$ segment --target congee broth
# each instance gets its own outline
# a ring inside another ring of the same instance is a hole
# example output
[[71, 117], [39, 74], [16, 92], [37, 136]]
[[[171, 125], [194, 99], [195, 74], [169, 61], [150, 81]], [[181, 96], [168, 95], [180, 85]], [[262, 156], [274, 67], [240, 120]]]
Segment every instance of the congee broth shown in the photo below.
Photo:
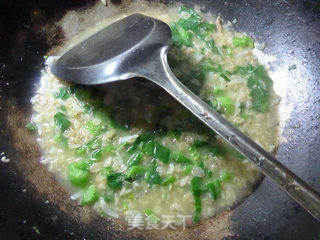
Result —
[[[232, 206], [250, 193], [261, 177], [260, 173], [244, 158], [199, 121], [193, 115], [159, 87], [143, 79], [134, 79], [94, 88], [70, 84], [54, 76], [50, 71], [50, 65], [56, 58], [48, 57], [42, 76], [40, 89], [32, 99], [34, 113], [28, 128], [37, 131], [39, 135], [38, 139], [43, 155], [41, 162], [47, 165], [49, 170], [54, 173], [80, 205], [92, 207], [103, 215], [114, 217], [125, 217], [128, 212], [133, 211], [142, 216], [153, 216], [160, 219], [164, 215], [171, 215], [178, 220], [178, 216], [190, 216], [194, 222], [210, 217]], [[172, 31], [172, 44], [168, 56], [169, 64], [176, 76], [190, 89], [240, 129], [270, 152], [274, 150], [277, 137], [277, 105], [278, 99], [272, 88], [272, 81], [264, 67], [260, 65], [253, 52], [255, 45], [253, 39], [246, 35], [223, 28], [218, 19], [205, 18], [201, 13], [190, 8], [182, 7], [172, 12], [154, 11], [141, 13], [157, 18], [169, 24]]]

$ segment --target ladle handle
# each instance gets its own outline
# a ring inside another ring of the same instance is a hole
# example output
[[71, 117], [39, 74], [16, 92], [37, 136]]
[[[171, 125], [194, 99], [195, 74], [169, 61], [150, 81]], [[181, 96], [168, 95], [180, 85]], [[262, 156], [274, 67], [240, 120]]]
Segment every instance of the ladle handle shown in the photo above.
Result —
[[[158, 84], [168, 92], [210, 128], [213, 130], [228, 143], [236, 149], [256, 166], [267, 176], [272, 179], [290, 196], [305, 209], [319, 221], [320, 221], [320, 194], [305, 182], [272, 156], [255, 142], [248, 137], [230, 123], [216, 111], [182, 84], [173, 74], [167, 62], [166, 49], [161, 52], [161, 60], [157, 67], [148, 78]], [[162, 65], [163, 72], [160, 65]]]

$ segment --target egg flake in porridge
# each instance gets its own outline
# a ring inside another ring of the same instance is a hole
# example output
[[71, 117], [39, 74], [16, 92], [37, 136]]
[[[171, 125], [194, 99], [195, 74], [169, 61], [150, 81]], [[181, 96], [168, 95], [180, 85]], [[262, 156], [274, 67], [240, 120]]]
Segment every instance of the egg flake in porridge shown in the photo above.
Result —
[[[26, 127], [31, 131], [37, 131], [39, 135], [39, 143], [43, 153], [42, 161], [73, 194], [73, 199], [77, 199], [81, 205], [93, 206], [96, 210], [113, 217], [124, 216], [127, 211], [134, 210], [147, 215], [152, 214], [159, 217], [163, 214], [177, 215], [192, 215], [194, 222], [214, 215], [233, 205], [247, 195], [261, 177], [260, 173], [244, 158], [220, 139], [215, 133], [209, 130], [177, 102], [159, 88], [142, 81], [132, 80], [98, 89], [69, 84], [55, 77], [48, 66], [43, 72], [41, 88], [32, 99], [34, 114], [30, 123]], [[168, 55], [168, 61], [175, 75], [190, 89], [235, 125], [265, 148], [272, 152], [277, 136], [277, 97], [272, 90], [272, 82], [263, 66], [259, 64], [252, 50], [255, 46], [253, 39], [246, 35], [226, 30], [212, 21], [205, 21], [203, 17], [193, 9], [181, 7], [176, 14], [165, 19], [172, 29], [172, 45]], [[163, 13], [159, 13], [152, 16], [157, 17]]]

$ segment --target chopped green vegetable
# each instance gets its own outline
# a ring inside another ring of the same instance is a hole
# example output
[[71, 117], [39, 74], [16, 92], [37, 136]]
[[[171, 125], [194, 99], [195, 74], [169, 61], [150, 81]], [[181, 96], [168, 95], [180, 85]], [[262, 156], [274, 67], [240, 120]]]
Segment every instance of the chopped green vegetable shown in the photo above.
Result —
[[64, 106], [62, 106], [58, 108], [59, 110], [63, 111], [67, 111], [66, 107]]
[[187, 175], [191, 173], [194, 167], [193, 165], [186, 165], [184, 169], [184, 173], [187, 174]]
[[144, 212], [146, 216], [151, 216], [153, 213], [154, 212], [150, 209], [145, 209]]
[[34, 124], [30, 123], [28, 123], [27, 125], [26, 123], [26, 128], [31, 131], [33, 131], [37, 130], [37, 128]]
[[214, 184], [217, 198], [219, 198], [221, 194], [221, 181], [218, 179], [215, 180], [211, 182]]
[[161, 178], [159, 174], [156, 169], [156, 165], [155, 164], [151, 164], [148, 168], [146, 173], [145, 176], [146, 181], [151, 185], [149, 186], [156, 185], [160, 185], [161, 183]]
[[217, 108], [219, 112], [226, 113], [226, 114], [230, 114], [234, 113], [235, 109], [235, 104], [233, 100], [230, 97], [224, 96], [220, 97], [218, 97], [214, 98], [213, 103], [214, 108]]
[[103, 151], [107, 153], [111, 153], [115, 151], [115, 149], [113, 145], [109, 145], [105, 147], [104, 146]]
[[89, 141], [89, 142], [85, 144], [85, 147], [90, 151], [95, 150], [93, 149], [97, 149], [101, 147], [102, 143], [101, 139], [97, 138], [95, 138]]
[[150, 140], [148, 141], [144, 141], [141, 143], [141, 147], [142, 153], [147, 154], [154, 154], [155, 148], [155, 142], [154, 140]]
[[98, 125], [93, 124], [92, 120], [90, 120], [86, 123], [86, 127], [90, 132], [93, 136], [97, 136], [101, 134], [104, 130], [104, 126], [102, 124], [98, 124]]
[[206, 44], [208, 48], [212, 51], [212, 53], [220, 55], [220, 53], [219, 48], [215, 45], [214, 40], [209, 40], [205, 42], [207, 43]]
[[92, 151], [90, 155], [90, 159], [94, 161], [99, 160], [101, 158], [102, 154], [102, 149], [96, 149]]
[[190, 149], [189, 150], [193, 159], [196, 161], [198, 161], [201, 157], [201, 155], [197, 147], [192, 146], [188, 148]]
[[61, 134], [56, 136], [55, 135], [54, 139], [56, 142], [60, 142], [62, 144], [62, 148], [65, 149], [69, 148], [68, 147], [68, 138], [65, 137]]
[[174, 157], [175, 162], [177, 163], [184, 164], [188, 164], [186, 165], [190, 164], [193, 164], [193, 161], [185, 156], [181, 154], [176, 154], [178, 155]]
[[230, 79], [230, 77], [231, 73], [225, 70], [221, 70], [220, 75], [220, 76], [226, 80], [228, 82], [232, 81]]
[[201, 178], [197, 177], [194, 177], [191, 181], [191, 191], [193, 195], [195, 202], [195, 213], [193, 217], [193, 222], [198, 223], [200, 219], [201, 209]]
[[171, 183], [175, 182], [176, 178], [175, 176], [167, 176], [161, 183], [162, 186], [166, 186], [170, 184]]
[[132, 154], [127, 161], [127, 164], [130, 166], [134, 166], [140, 164], [140, 162], [142, 158], [142, 157], [141, 153], [136, 152]]
[[129, 203], [125, 202], [123, 204], [123, 211], [127, 211], [128, 209], [128, 204]]
[[56, 126], [58, 126], [61, 130], [61, 132], [63, 132], [68, 129], [71, 125], [70, 121], [67, 119], [66, 115], [62, 114], [64, 113], [59, 112], [58, 113], [54, 115], [54, 121]]
[[88, 188], [86, 192], [84, 194], [81, 200], [81, 203], [79, 203], [83, 206], [84, 205], [90, 205], [94, 203], [100, 198], [100, 194], [95, 187], [91, 186], [93, 187]]
[[205, 188], [209, 193], [213, 200], [216, 200], [217, 198], [217, 194], [215, 189], [215, 185], [211, 182], [212, 183], [207, 183], [205, 187]]
[[206, 146], [210, 143], [209, 142], [202, 140], [196, 140], [190, 145], [193, 147], [197, 147], [197, 148]]
[[139, 166], [134, 166], [130, 168], [127, 175], [129, 177], [133, 177], [139, 174], [143, 174], [145, 173], [147, 169], [145, 167]]
[[247, 120], [245, 119], [248, 119], [249, 115], [248, 117], [248, 113], [247, 115], [245, 111], [246, 107], [246, 104], [243, 102], [241, 102], [239, 107], [240, 109], [240, 115], [243, 119]]
[[165, 163], [168, 163], [169, 161], [170, 154], [170, 150], [159, 143], [157, 141], [155, 144], [154, 155], [156, 158]]
[[113, 168], [109, 166], [110, 167], [105, 167], [101, 169], [100, 173], [105, 176], [106, 176], [112, 173], [113, 172]]
[[249, 47], [253, 49], [254, 47], [254, 40], [251, 38], [247, 36], [242, 36], [244, 37], [233, 37], [233, 45], [236, 46], [245, 47]]
[[115, 196], [113, 195], [104, 195], [103, 198], [105, 202], [110, 202], [114, 201]]
[[178, 24], [173, 22], [173, 23], [170, 24], [170, 26], [172, 34], [172, 40], [173, 44], [179, 47], [185, 46], [189, 47], [193, 46], [192, 41], [192, 36], [191, 32], [189, 32], [180, 27]]
[[53, 96], [58, 99], [67, 100], [70, 96], [69, 91], [65, 88], [60, 88], [59, 91], [55, 92]]
[[220, 171], [219, 176], [221, 181], [227, 181], [231, 179], [233, 178], [231, 177], [233, 177], [231, 173], [226, 171]]
[[250, 63], [247, 67], [237, 66], [236, 67], [234, 72], [235, 74], [239, 74], [243, 76], [248, 75], [246, 74], [251, 74], [254, 70], [255, 69]]
[[252, 99], [252, 109], [256, 111], [264, 112], [267, 110], [269, 98], [271, 87], [273, 83], [271, 79], [268, 75], [266, 70], [265, 70], [263, 66], [259, 65], [255, 67], [251, 66], [253, 65], [248, 65], [247, 67], [243, 67], [239, 66], [236, 67], [234, 73], [239, 74], [243, 76], [248, 76], [247, 85], [251, 91], [250, 90], [250, 95]]
[[114, 190], [117, 190], [121, 188], [123, 184], [123, 174], [118, 172], [112, 172], [107, 175], [107, 183], [108, 187]]
[[201, 21], [201, 17], [194, 9], [182, 6], [179, 10], [179, 14], [180, 18], [185, 19], [189, 19], [195, 21]]
[[76, 186], [82, 187], [86, 185], [89, 181], [90, 173], [89, 174], [89, 169], [87, 164], [78, 162], [79, 163], [72, 163], [68, 165], [68, 173], [69, 179], [72, 184]]
[[80, 148], [76, 149], [76, 155], [79, 156], [85, 153], [86, 153], [86, 148], [84, 147], [78, 147]]
[[268, 76], [266, 71], [263, 66], [259, 65], [252, 72], [247, 82], [247, 86], [251, 89], [250, 95], [252, 98], [252, 108], [257, 111], [261, 111], [264, 112], [267, 110], [269, 97], [269, 93], [272, 85], [272, 81]]

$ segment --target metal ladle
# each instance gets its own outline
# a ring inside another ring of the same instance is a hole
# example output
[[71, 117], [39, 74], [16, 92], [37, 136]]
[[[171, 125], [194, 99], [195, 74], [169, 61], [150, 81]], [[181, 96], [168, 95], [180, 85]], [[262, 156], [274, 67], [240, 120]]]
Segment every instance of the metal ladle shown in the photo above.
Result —
[[273, 157], [256, 143], [235, 127], [180, 82], [171, 71], [167, 61], [167, 54], [171, 39], [171, 31], [167, 24], [159, 20], [139, 14], [133, 14], [108, 26], [77, 45], [60, 57], [51, 68], [52, 73], [61, 78], [78, 84], [89, 85], [105, 84], [113, 81], [124, 80], [135, 77], [143, 77], [157, 84], [169, 93], [203, 122], [248, 159], [266, 175], [271, 178], [290, 196], [316, 218], [320, 222], [320, 195], [300, 178]]

